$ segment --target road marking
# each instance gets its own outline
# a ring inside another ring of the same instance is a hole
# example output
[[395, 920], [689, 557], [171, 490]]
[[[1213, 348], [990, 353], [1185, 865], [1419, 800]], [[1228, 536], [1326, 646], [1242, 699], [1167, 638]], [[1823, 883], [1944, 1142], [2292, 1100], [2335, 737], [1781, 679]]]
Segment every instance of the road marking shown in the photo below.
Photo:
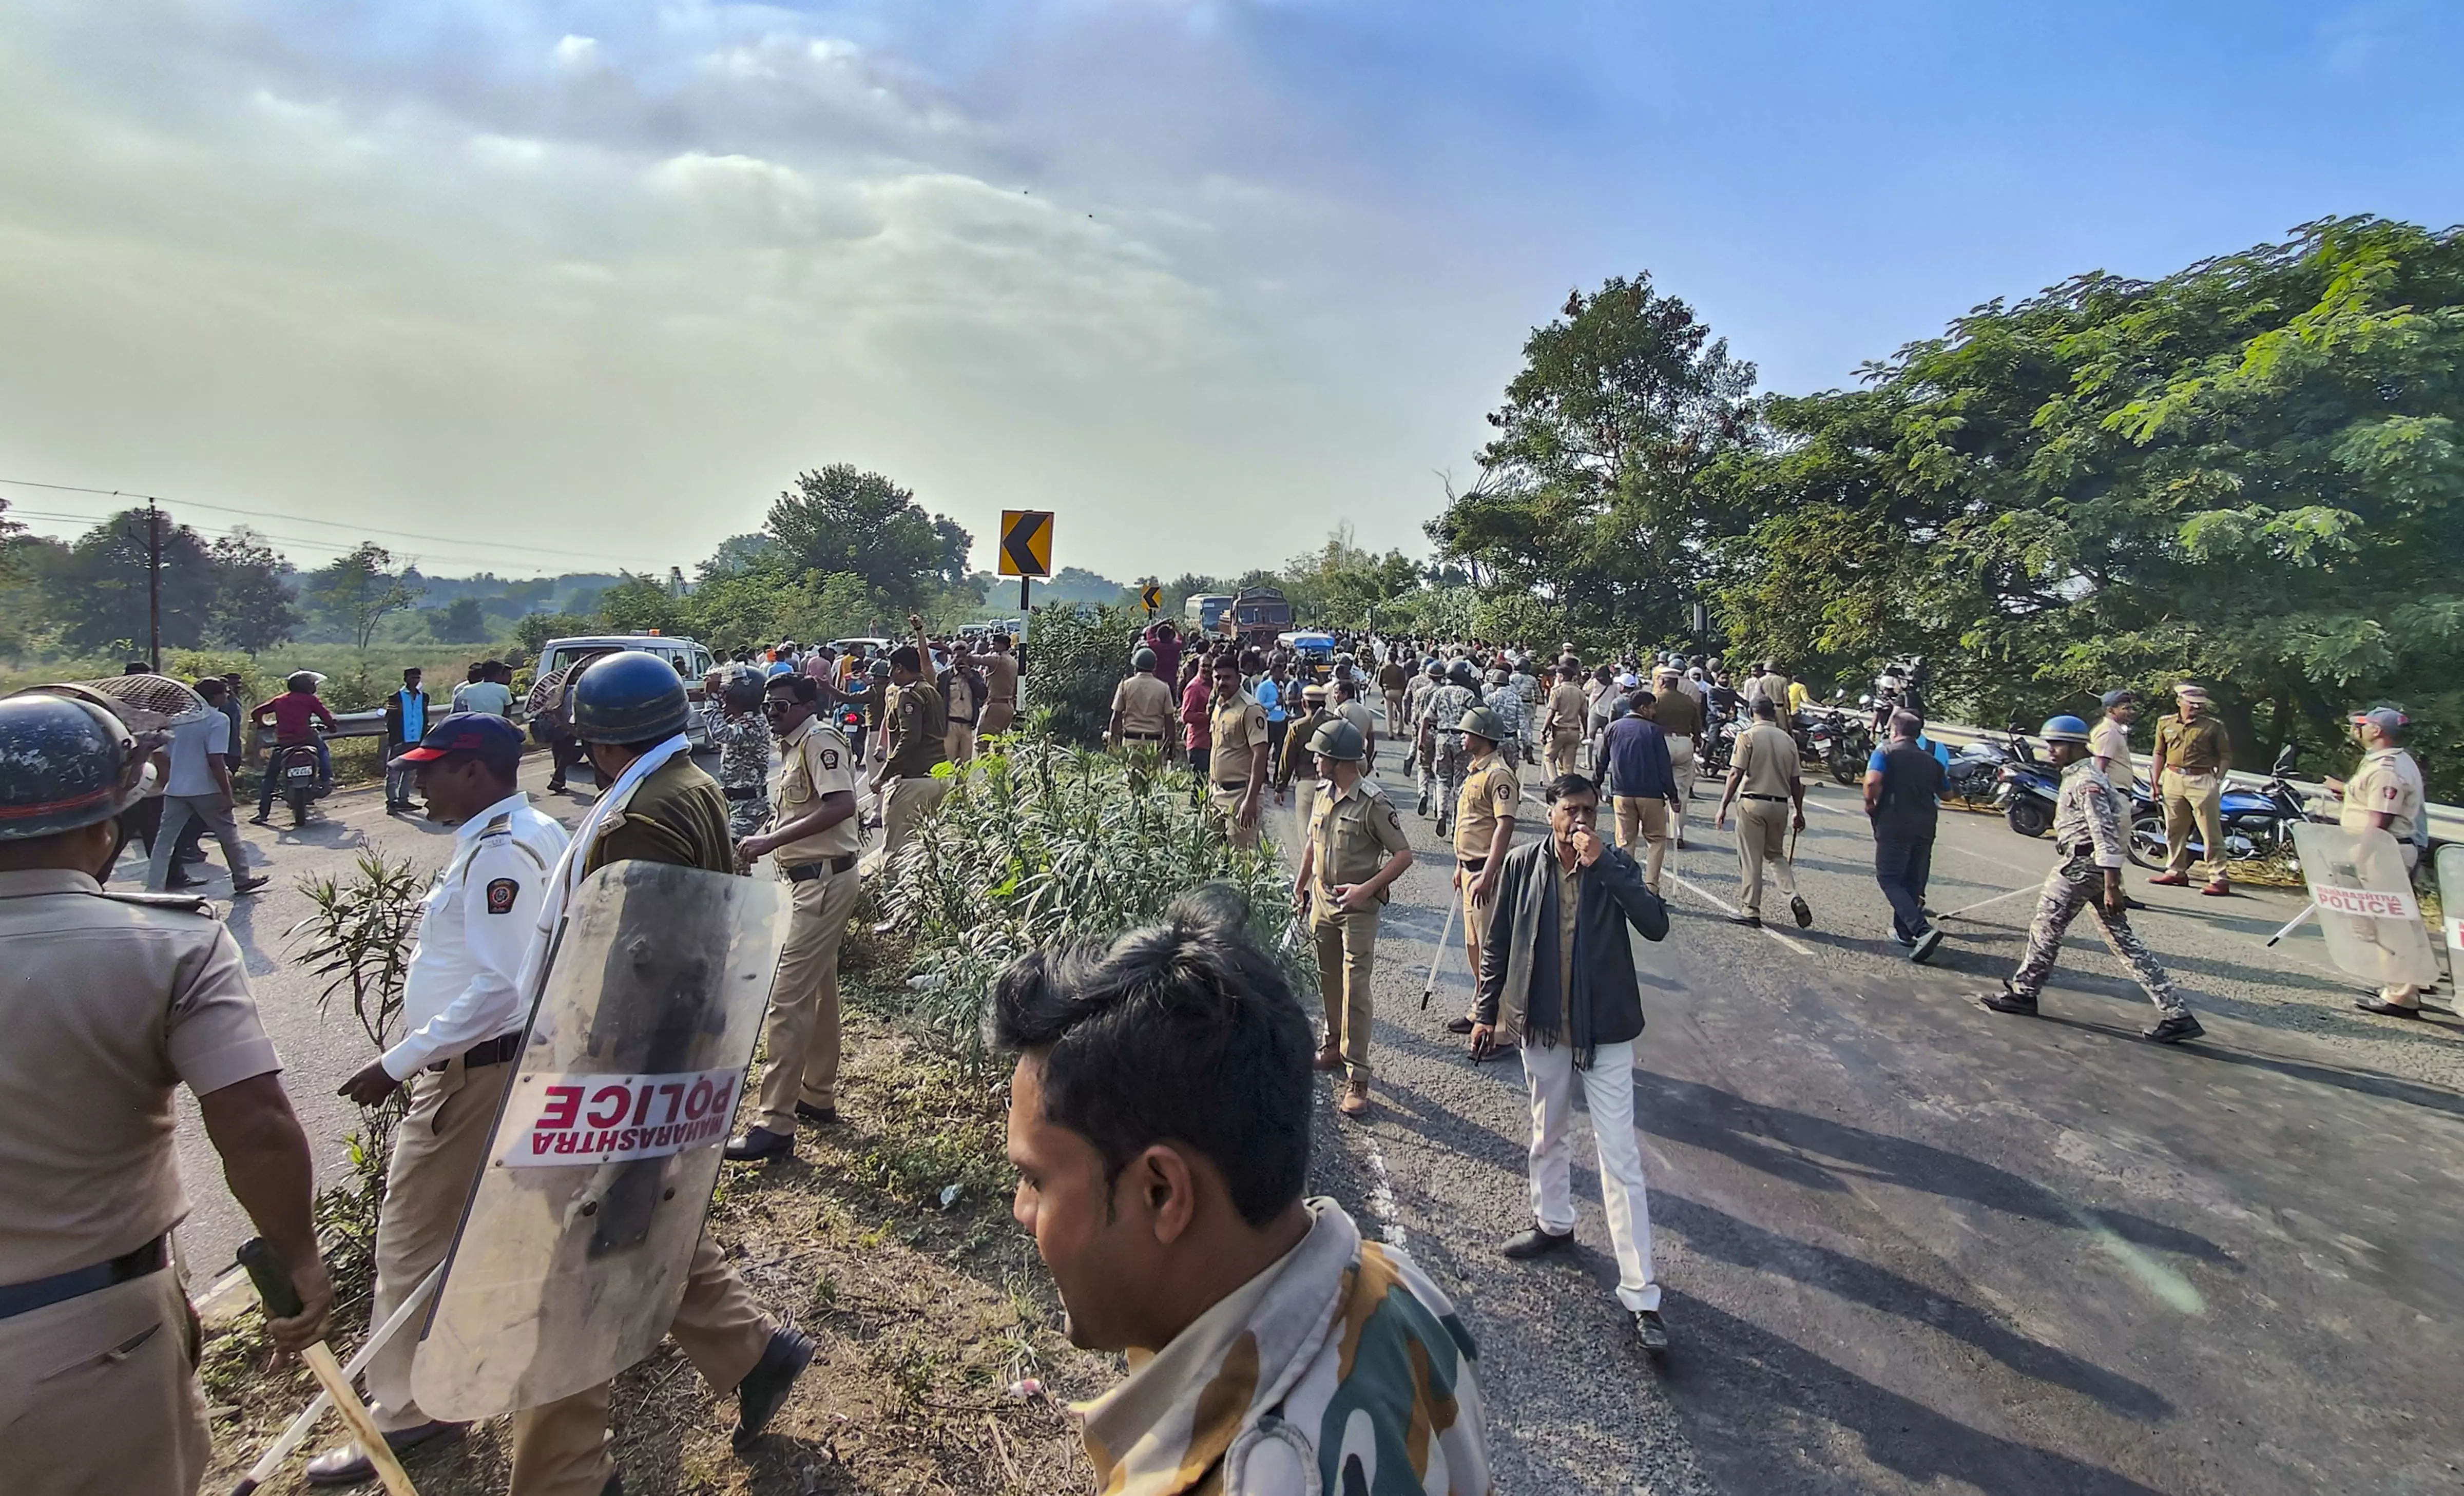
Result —
[[[1676, 883], [1732, 916], [1738, 913], [1736, 909], [1683, 876], [1669, 870], [1666, 875]], [[1794, 953], [1811, 958], [1815, 954], [1812, 949], [1766, 925], [1760, 926], [1761, 932]]]
[[1398, 1247], [1407, 1245], [1406, 1233], [1397, 1221], [1398, 1210], [1385, 1161], [1374, 1133], [1364, 1131], [1363, 1135], [1367, 1143], [1367, 1160], [1372, 1177], [1368, 1202], [1373, 1215], [1378, 1220], [1385, 1241]]

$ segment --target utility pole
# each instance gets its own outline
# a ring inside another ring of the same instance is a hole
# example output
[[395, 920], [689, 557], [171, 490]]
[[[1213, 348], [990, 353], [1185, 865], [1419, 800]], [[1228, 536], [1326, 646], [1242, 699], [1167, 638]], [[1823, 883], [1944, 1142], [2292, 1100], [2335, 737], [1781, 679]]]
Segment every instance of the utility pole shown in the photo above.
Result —
[[162, 663], [162, 636], [160, 611], [161, 539], [159, 507], [149, 496], [147, 511], [149, 636], [149, 665], [155, 673], [160, 673]]

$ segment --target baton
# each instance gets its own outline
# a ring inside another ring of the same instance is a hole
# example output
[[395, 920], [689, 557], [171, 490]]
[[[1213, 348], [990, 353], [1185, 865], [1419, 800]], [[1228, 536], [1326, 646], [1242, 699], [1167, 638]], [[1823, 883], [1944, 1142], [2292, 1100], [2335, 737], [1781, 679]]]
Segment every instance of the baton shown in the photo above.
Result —
[[1420, 1009], [1426, 1010], [1433, 995], [1438, 973], [1447, 948], [1456, 914], [1460, 912], [1461, 899], [1450, 901], [1447, 917], [1441, 930], [1420, 1001]]
[[[231, 1496], [249, 1496], [270, 1478], [305, 1439], [322, 1414], [332, 1406], [331, 1397], [321, 1388], [303, 1411], [289, 1424], [234, 1488]], [[440, 1263], [385, 1321], [374, 1331], [341, 1371], [346, 1380], [357, 1376], [378, 1353], [406, 1327], [411, 1316], [427, 1303], [443, 1277], [444, 1267]]]
[[[390, 1496], [418, 1496], [415, 1489], [386, 1441], [323, 1340], [305, 1347], [302, 1356], [363, 1448]], [[277, 1251], [261, 1238], [252, 1238], [238, 1248], [238, 1261], [254, 1284], [267, 1313], [274, 1318], [293, 1318], [304, 1308]]]
[[2318, 905], [2314, 901], [2309, 903], [2292, 919], [2268, 938], [2264, 945], [2271, 948], [2303, 923], [2318, 914]]

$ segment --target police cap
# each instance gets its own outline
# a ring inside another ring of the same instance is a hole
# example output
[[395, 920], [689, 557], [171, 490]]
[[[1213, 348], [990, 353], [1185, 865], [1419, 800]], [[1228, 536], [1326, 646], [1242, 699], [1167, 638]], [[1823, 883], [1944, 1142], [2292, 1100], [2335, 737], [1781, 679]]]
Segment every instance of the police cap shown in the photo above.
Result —
[[1365, 743], [1359, 729], [1347, 719], [1330, 718], [1316, 729], [1309, 743], [1309, 751], [1316, 756], [1341, 761], [1356, 761], [1365, 759]]

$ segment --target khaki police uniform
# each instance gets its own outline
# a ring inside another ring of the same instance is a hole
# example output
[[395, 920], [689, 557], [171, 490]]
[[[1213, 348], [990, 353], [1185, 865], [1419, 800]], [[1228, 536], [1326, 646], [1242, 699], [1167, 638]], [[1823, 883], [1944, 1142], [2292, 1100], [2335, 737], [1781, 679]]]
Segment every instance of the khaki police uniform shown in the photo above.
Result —
[[1237, 847], [1255, 847], [1259, 837], [1257, 825], [1242, 826], [1237, 818], [1250, 780], [1269, 773], [1265, 752], [1268, 737], [1265, 710], [1243, 690], [1227, 701], [1209, 698], [1211, 803], [1224, 819], [1230, 842]]
[[[529, 1002], [517, 980], [551, 872], [566, 847], [566, 831], [517, 793], [475, 815], [457, 831], [455, 850], [424, 897], [417, 942], [405, 977], [405, 1037], [383, 1056], [385, 1071], [405, 1083], [407, 1111], [396, 1128], [376, 1243], [372, 1323], [383, 1323], [446, 1257], [483, 1162], [496, 1110], [515, 1073]], [[417, 1334], [406, 1331], [387, 1344], [365, 1368], [368, 1406], [377, 1426], [389, 1432], [417, 1427], [431, 1420], [416, 1404], [410, 1384]]]
[[1741, 869], [1741, 908], [1745, 913], [1760, 917], [1763, 887], [1767, 874], [1791, 899], [1798, 895], [1792, 869], [1786, 858], [1786, 839], [1793, 810], [1791, 785], [1801, 778], [1801, 759], [1791, 734], [1774, 724], [1758, 719], [1737, 737], [1732, 752], [1732, 771], [1739, 775], [1737, 847]]
[[[735, 868], [724, 796], [715, 781], [680, 754], [644, 779], [622, 810], [603, 824], [597, 842], [582, 852], [584, 876], [615, 861], [640, 858], [733, 874]], [[689, 1265], [685, 1290], [668, 1332], [717, 1395], [730, 1393], [758, 1364], [778, 1326], [757, 1304], [706, 1228]], [[515, 1414], [509, 1496], [600, 1496], [614, 1469], [606, 1445], [612, 1381]]]
[[1704, 709], [1701, 697], [1685, 688], [1691, 683], [1663, 671], [1659, 677], [1664, 686], [1656, 692], [1653, 717], [1665, 738], [1672, 775], [1678, 790], [1678, 798], [1669, 810], [1669, 836], [1683, 845], [1684, 818], [1698, 776], [1697, 746], [1704, 728]]
[[887, 865], [908, 839], [916, 821], [935, 807], [947, 794], [954, 781], [934, 776], [934, 768], [946, 761], [946, 715], [941, 694], [930, 682], [920, 680], [898, 688], [891, 715], [891, 743], [887, 761], [891, 775], [883, 818], [882, 864]]
[[1410, 849], [1397, 812], [1376, 782], [1363, 776], [1347, 791], [1331, 781], [1321, 785], [1309, 832], [1314, 851], [1311, 920], [1326, 1021], [1325, 1046], [1342, 1053], [1349, 1079], [1365, 1080], [1369, 1074], [1368, 1053], [1374, 1020], [1372, 982], [1379, 911], [1388, 896], [1383, 892], [1367, 908], [1346, 910], [1338, 907], [1333, 890], [1372, 879], [1395, 854]]
[[[2388, 816], [2387, 832], [2396, 839], [2407, 869], [2414, 869], [2421, 851], [2416, 837], [2425, 800], [2425, 783], [2417, 763], [2405, 749], [2389, 746], [2369, 750], [2344, 787], [2339, 824], [2349, 832], [2370, 829], [2369, 816], [2373, 813]], [[2413, 984], [2400, 984], [2380, 989], [2380, 1001], [2402, 1005], [2417, 1005], [2421, 987]]]
[[2132, 823], [2136, 780], [2127, 726], [2107, 714], [2090, 732], [2089, 748], [2111, 786], [2118, 821], [2126, 839]]
[[1132, 674], [1117, 685], [1111, 710], [1120, 715], [1120, 747], [1159, 754], [1167, 745], [1178, 721], [1177, 697], [1173, 688], [1148, 671]]
[[982, 672], [986, 683], [986, 702], [977, 723], [979, 735], [1005, 732], [1014, 727], [1019, 700], [1019, 664], [1016, 655], [1002, 649], [984, 654], [968, 656], [968, 663]]
[[1563, 679], [1550, 693], [1543, 714], [1542, 736], [1546, 767], [1551, 780], [1577, 770], [1580, 744], [1589, 719], [1590, 708], [1580, 684]]
[[199, 1342], [170, 1249], [170, 1231], [187, 1213], [174, 1147], [173, 1088], [184, 1084], [200, 1096], [281, 1068], [256, 1014], [238, 946], [202, 900], [106, 892], [82, 872], [42, 869], [0, 872], [0, 1011], [8, 1016], [0, 1051], [0, 1488], [14, 1496], [185, 1496], [197, 1488], [210, 1454], [203, 1398], [194, 1375]]
[[[796, 1132], [795, 1104], [832, 1109], [842, 1050], [838, 964], [843, 940], [860, 890], [858, 816], [851, 814], [827, 827], [774, 848], [771, 855], [792, 899], [789, 926], [763, 1026], [764, 1065], [758, 1087], [759, 1111], [754, 1124], [790, 1138]], [[857, 779], [852, 750], [836, 730], [814, 715], [784, 737], [777, 787], [778, 824], [784, 825], [810, 814], [831, 794], [857, 795]]]
[[1501, 819], [1519, 816], [1521, 786], [1513, 766], [1504, 752], [1492, 751], [1473, 762], [1459, 797], [1454, 825], [1454, 849], [1463, 880], [1460, 897], [1469, 969], [1477, 978], [1491, 911], [1490, 905], [1475, 905], [1470, 896], [1474, 880], [1492, 856], [1502, 857], [1510, 847], [1496, 845], [1495, 834]]
[[2208, 853], [2200, 869], [2207, 881], [2221, 881], [2226, 875], [2220, 800], [2231, 757], [2230, 736], [2211, 709], [2191, 719], [2174, 714], [2160, 717], [2155, 736], [2155, 759], [2162, 765], [2158, 784], [2164, 804], [2168, 849], [2167, 872], [2186, 872], [2191, 866], [2190, 838], [2194, 826]]

